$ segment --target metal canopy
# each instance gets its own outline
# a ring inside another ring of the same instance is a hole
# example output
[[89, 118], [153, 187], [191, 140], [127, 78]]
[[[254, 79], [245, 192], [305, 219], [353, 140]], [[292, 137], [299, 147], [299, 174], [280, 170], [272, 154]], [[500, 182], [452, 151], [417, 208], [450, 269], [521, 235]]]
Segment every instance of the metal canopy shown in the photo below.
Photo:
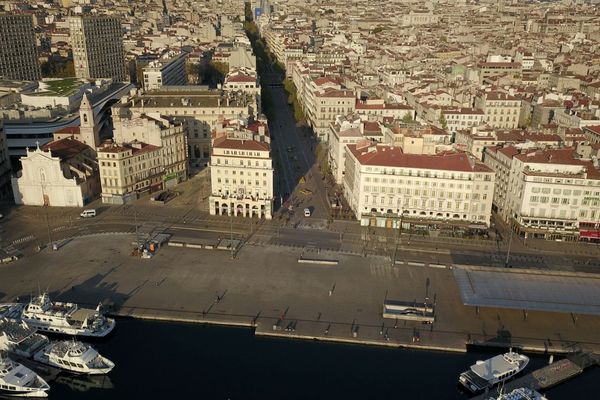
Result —
[[453, 270], [455, 280], [458, 286], [463, 303], [470, 306], [492, 307], [583, 314], [600, 315], [600, 275], [590, 274], [555, 272], [546, 272], [464, 266], [455, 266]]

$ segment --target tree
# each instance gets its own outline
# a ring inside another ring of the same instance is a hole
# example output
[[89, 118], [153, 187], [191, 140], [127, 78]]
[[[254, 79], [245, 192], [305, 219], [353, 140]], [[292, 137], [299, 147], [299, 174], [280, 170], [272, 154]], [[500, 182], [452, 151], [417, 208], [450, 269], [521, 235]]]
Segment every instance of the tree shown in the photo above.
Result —
[[443, 113], [440, 114], [439, 122], [441, 126], [441, 128], [445, 131], [447, 130], [448, 126], [447, 127], [447, 122]]
[[413, 122], [413, 120], [412, 113], [406, 113], [401, 120], [405, 123], [409, 123]]

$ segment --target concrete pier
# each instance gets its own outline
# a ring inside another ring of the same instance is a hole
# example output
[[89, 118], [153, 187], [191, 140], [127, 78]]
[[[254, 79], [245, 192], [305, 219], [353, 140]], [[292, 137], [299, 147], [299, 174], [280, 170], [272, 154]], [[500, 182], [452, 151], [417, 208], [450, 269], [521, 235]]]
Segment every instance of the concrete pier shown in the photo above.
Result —
[[[229, 252], [193, 248], [162, 246], [151, 260], [130, 256], [135, 236], [107, 234], [74, 239], [58, 251], [43, 250], [8, 265], [0, 265], [0, 302], [26, 299], [38, 290], [38, 281], [57, 301], [71, 301], [95, 307], [100, 300], [112, 314], [136, 318], [255, 327], [257, 335], [262, 335], [374, 345], [464, 352], [469, 344], [499, 347], [512, 347], [533, 351], [552, 353], [572, 352], [577, 346], [600, 352], [600, 317], [532, 311], [525, 314], [520, 310], [468, 307], [463, 305], [450, 268], [394, 264], [386, 257], [352, 255], [321, 251], [320, 258], [338, 260], [338, 266], [299, 264], [297, 259], [309, 255], [301, 249], [273, 246], [245, 245], [231, 259]], [[427, 298], [436, 304], [434, 324], [383, 318], [382, 308], [386, 298], [423, 303]], [[290, 321], [295, 321], [293, 329], [285, 330]], [[273, 326], [279, 319], [280, 329], [273, 330]]]

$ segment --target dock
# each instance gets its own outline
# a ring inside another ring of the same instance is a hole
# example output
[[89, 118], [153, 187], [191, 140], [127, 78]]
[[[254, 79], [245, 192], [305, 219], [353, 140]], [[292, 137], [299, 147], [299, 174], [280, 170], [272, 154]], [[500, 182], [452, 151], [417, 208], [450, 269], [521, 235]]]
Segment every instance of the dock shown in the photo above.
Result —
[[[509, 393], [513, 390], [521, 387], [526, 388], [533, 389], [537, 391], [544, 391], [573, 378], [581, 374], [586, 368], [599, 363], [597, 357], [591, 354], [579, 352], [572, 354], [568, 357], [545, 366], [526, 375], [508, 382], [504, 386], [504, 392]], [[472, 400], [486, 400], [492, 397], [496, 394], [496, 388], [472, 398]]]

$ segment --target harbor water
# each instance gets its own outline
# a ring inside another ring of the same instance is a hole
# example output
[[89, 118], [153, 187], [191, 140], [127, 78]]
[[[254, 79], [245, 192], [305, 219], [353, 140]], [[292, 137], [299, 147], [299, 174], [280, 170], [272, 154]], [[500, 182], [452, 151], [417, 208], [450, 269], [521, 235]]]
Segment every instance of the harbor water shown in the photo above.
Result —
[[[457, 385], [458, 375], [478, 359], [488, 358], [496, 353], [471, 352], [464, 354], [394, 349], [256, 337], [250, 329], [118, 319], [116, 330], [107, 338], [94, 344], [101, 353], [116, 363], [115, 369], [105, 377], [74, 376], [62, 373], [49, 382], [51, 386], [50, 398], [65, 400], [74, 399], [262, 399], [363, 399], [386, 398], [409, 399], [467, 399], [468, 395]], [[547, 392], [550, 400], [581, 398], [600, 391], [600, 368], [595, 368], [572, 380]], [[533, 356], [527, 371], [540, 367], [549, 360], [544, 356]]]

